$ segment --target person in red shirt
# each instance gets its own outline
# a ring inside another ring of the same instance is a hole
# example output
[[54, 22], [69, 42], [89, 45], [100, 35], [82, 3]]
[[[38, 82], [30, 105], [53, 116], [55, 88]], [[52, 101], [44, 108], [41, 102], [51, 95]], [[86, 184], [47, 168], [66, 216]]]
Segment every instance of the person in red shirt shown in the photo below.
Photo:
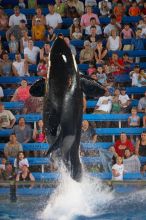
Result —
[[124, 155], [125, 149], [129, 149], [131, 153], [134, 153], [135, 150], [133, 145], [131, 141], [129, 140], [128, 139], [126, 133], [121, 133], [120, 135], [120, 139], [116, 141], [114, 145], [114, 149], [117, 155], [117, 156], [124, 157]]
[[116, 75], [120, 74], [124, 72], [124, 63], [122, 58], [119, 58], [117, 53], [113, 53], [111, 58], [110, 61], [111, 71], [113, 75]]

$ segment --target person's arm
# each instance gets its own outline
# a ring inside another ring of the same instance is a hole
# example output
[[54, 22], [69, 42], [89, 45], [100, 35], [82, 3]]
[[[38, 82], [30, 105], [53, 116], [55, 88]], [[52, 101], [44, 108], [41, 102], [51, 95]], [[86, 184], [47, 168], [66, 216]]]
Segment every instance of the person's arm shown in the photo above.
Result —
[[139, 155], [139, 149], [140, 141], [139, 139], [136, 143], [135, 149], [135, 153], [138, 157]]
[[16, 179], [17, 183], [20, 179], [20, 174], [17, 174]]
[[17, 88], [12, 98], [11, 99], [12, 103], [14, 101], [17, 101], [17, 93], [18, 91]]
[[110, 50], [110, 42], [108, 37], [106, 46], [107, 50]]
[[6, 128], [12, 128], [14, 125], [16, 121], [16, 117], [15, 119], [10, 120], [10, 126]]
[[24, 58], [28, 63], [32, 64], [36, 64], [36, 61], [31, 61], [33, 60], [29, 59], [27, 54], [24, 54]]
[[119, 36], [119, 46], [118, 50], [121, 50], [122, 46], [121, 38]]

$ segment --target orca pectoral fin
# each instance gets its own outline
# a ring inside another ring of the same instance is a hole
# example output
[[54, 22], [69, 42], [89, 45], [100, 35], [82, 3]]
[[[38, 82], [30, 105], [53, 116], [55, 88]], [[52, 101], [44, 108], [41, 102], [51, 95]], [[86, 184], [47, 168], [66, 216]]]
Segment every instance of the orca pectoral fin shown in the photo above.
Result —
[[46, 79], [42, 78], [41, 79], [36, 81], [30, 88], [30, 90], [29, 90], [31, 95], [37, 97], [41, 97], [45, 95], [45, 80]]
[[100, 83], [91, 78], [92, 77], [80, 75], [80, 83], [82, 91], [84, 92], [86, 96], [96, 97], [100, 95], [103, 95], [107, 89]]

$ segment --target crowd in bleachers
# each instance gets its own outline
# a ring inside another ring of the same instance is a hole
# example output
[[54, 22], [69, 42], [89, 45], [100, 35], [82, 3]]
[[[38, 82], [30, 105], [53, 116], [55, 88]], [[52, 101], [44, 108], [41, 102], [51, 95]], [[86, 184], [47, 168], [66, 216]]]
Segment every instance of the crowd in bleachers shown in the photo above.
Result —
[[[125, 133], [120, 133], [120, 139], [112, 141], [109, 137], [102, 137], [101, 133], [97, 133], [95, 128], [103, 128], [117, 127], [116, 121], [100, 120], [90, 123], [87, 120], [83, 121], [81, 140], [82, 143], [88, 142], [97, 143], [110, 141], [112, 146], [108, 149], [101, 148], [97, 150], [93, 149], [86, 152], [81, 146], [81, 156], [100, 156], [103, 171], [113, 172], [114, 179], [122, 179], [124, 170], [127, 172], [146, 172], [146, 163], [141, 168], [139, 156], [146, 156], [146, 132], [146, 56], [146, 4], [144, 0], [130, 1], [132, 0], [100, 0], [102, 1], [88, 0], [83, 1], [75, 0], [68, 0], [44, 1], [30, 0], [26, 1], [21, 0], [17, 1], [13, 0], [11, 7], [9, 2], [1, 1], [0, 12], [0, 97], [1, 101], [0, 106], [0, 132], [3, 131], [0, 142], [5, 144], [1, 152], [0, 179], [11, 179], [14, 175], [17, 181], [25, 179], [34, 181], [34, 177], [29, 170], [29, 160], [24, 156], [31, 157], [42, 157], [44, 152], [39, 150], [32, 150], [24, 152], [23, 145], [31, 143], [46, 143], [46, 138], [41, 118], [34, 122], [27, 122], [25, 118], [27, 114], [42, 114], [43, 106], [43, 97], [32, 97], [29, 92], [32, 81], [36, 81], [37, 77], [42, 77], [46, 78], [48, 66], [48, 58], [52, 44], [57, 36], [64, 38], [65, 42], [70, 48], [76, 59], [80, 71], [102, 84], [109, 89], [104, 95], [95, 97], [96, 104], [93, 106], [94, 110], [89, 109], [88, 101], [90, 97], [84, 97], [84, 108], [83, 112], [101, 116], [104, 114], [127, 114], [127, 119], [122, 123], [122, 127], [129, 128], [142, 128], [144, 129], [141, 135], [137, 132], [129, 135]], [[126, 90], [129, 87], [144, 87], [143, 93], [133, 94], [127, 94]], [[9, 101], [23, 104], [20, 108], [19, 104], [15, 109], [7, 109], [7, 105]], [[94, 164], [89, 169], [93, 171], [102, 169]], [[132, 99], [136, 97], [138, 105], [132, 107]], [[9, 160], [12, 157], [16, 159], [12, 165]], [[51, 164], [50, 170], [57, 170]], [[119, 177], [117, 169], [122, 170]], [[112, 168], [113, 160], [116, 165]], [[3, 135], [7, 129], [7, 135]], [[35, 168], [38, 172], [39, 167]]]

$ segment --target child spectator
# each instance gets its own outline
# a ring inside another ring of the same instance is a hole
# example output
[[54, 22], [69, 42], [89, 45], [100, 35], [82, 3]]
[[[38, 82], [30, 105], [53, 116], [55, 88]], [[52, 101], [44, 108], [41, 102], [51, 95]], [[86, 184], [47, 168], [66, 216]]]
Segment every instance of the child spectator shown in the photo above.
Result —
[[24, 152], [23, 151], [19, 151], [16, 158], [15, 157], [14, 163], [15, 173], [17, 174], [22, 172], [21, 169], [25, 164], [28, 168], [29, 167], [29, 163], [26, 157], [25, 156]]
[[56, 35], [53, 28], [51, 27], [48, 28], [48, 33], [47, 42], [49, 43], [55, 40], [56, 39]]
[[121, 111], [124, 113], [129, 113], [130, 109], [130, 102], [131, 104], [129, 96], [126, 94], [126, 89], [125, 88], [121, 88], [121, 94], [119, 96], [120, 103], [121, 107]]
[[121, 156], [120, 158], [119, 155], [116, 160], [116, 165], [115, 163], [112, 167], [112, 179], [115, 180], [123, 180], [124, 170], [123, 160]]
[[146, 129], [146, 108], [144, 109], [143, 122], [143, 127], [145, 127]]
[[18, 5], [20, 9], [22, 9], [26, 8], [26, 6], [24, 0], [19, 0], [19, 1]]
[[117, 53], [115, 52], [111, 54], [113, 55], [112, 56], [110, 60], [110, 68], [113, 75], [115, 75], [122, 74], [124, 71], [124, 64], [123, 59], [119, 58]]
[[112, 98], [112, 108], [111, 113], [120, 113], [121, 109], [120, 101], [119, 100], [120, 90], [119, 89], [115, 89], [114, 94], [114, 96]]
[[82, 33], [80, 28], [79, 27], [75, 27], [75, 29], [73, 33], [72, 34], [72, 39], [80, 40], [82, 37]]
[[4, 156], [1, 160], [0, 169], [0, 174], [1, 172], [2, 171], [6, 169], [6, 164], [7, 160]]
[[43, 77], [45, 77], [46, 79], [47, 75], [47, 65], [45, 60], [40, 60], [38, 65], [37, 68], [37, 75]]
[[33, 138], [35, 142], [37, 142], [41, 143], [46, 142], [46, 138], [45, 134], [44, 125], [42, 120], [39, 120], [36, 124], [35, 122], [33, 133]]
[[138, 16], [140, 13], [140, 9], [137, 5], [137, 2], [135, 1], [133, 1], [132, 5], [129, 9], [129, 16]]
[[120, 37], [117, 33], [115, 29], [113, 29], [112, 31], [111, 29], [111, 34], [108, 38], [106, 48], [107, 46], [107, 49], [112, 51], [121, 50], [122, 46], [121, 38]]
[[96, 64], [95, 66], [94, 62], [90, 62], [92, 63], [89, 63], [89, 67], [87, 71], [88, 75], [91, 76], [91, 74], [96, 73]]
[[103, 71], [103, 69], [100, 65], [98, 68], [97, 66], [97, 74], [96, 74], [98, 81], [99, 82], [103, 85], [106, 86], [107, 84], [107, 79], [106, 75]]
[[124, 39], [130, 39], [135, 36], [133, 31], [130, 27], [130, 24], [125, 24], [124, 27], [121, 32], [120, 36]]
[[139, 80], [138, 82], [140, 72], [140, 68], [137, 64], [134, 68], [134, 70], [129, 73], [130, 77], [132, 80], [132, 86], [139, 86]]
[[[137, 114], [137, 108], [134, 108], [134, 106], [131, 110], [131, 114], [128, 118], [128, 126], [131, 127], [139, 127], [140, 125], [140, 118]], [[137, 137], [136, 138], [136, 135], [134, 139], [133, 135], [130, 135], [131, 142], [134, 143], [134, 141], [135, 141]]]

